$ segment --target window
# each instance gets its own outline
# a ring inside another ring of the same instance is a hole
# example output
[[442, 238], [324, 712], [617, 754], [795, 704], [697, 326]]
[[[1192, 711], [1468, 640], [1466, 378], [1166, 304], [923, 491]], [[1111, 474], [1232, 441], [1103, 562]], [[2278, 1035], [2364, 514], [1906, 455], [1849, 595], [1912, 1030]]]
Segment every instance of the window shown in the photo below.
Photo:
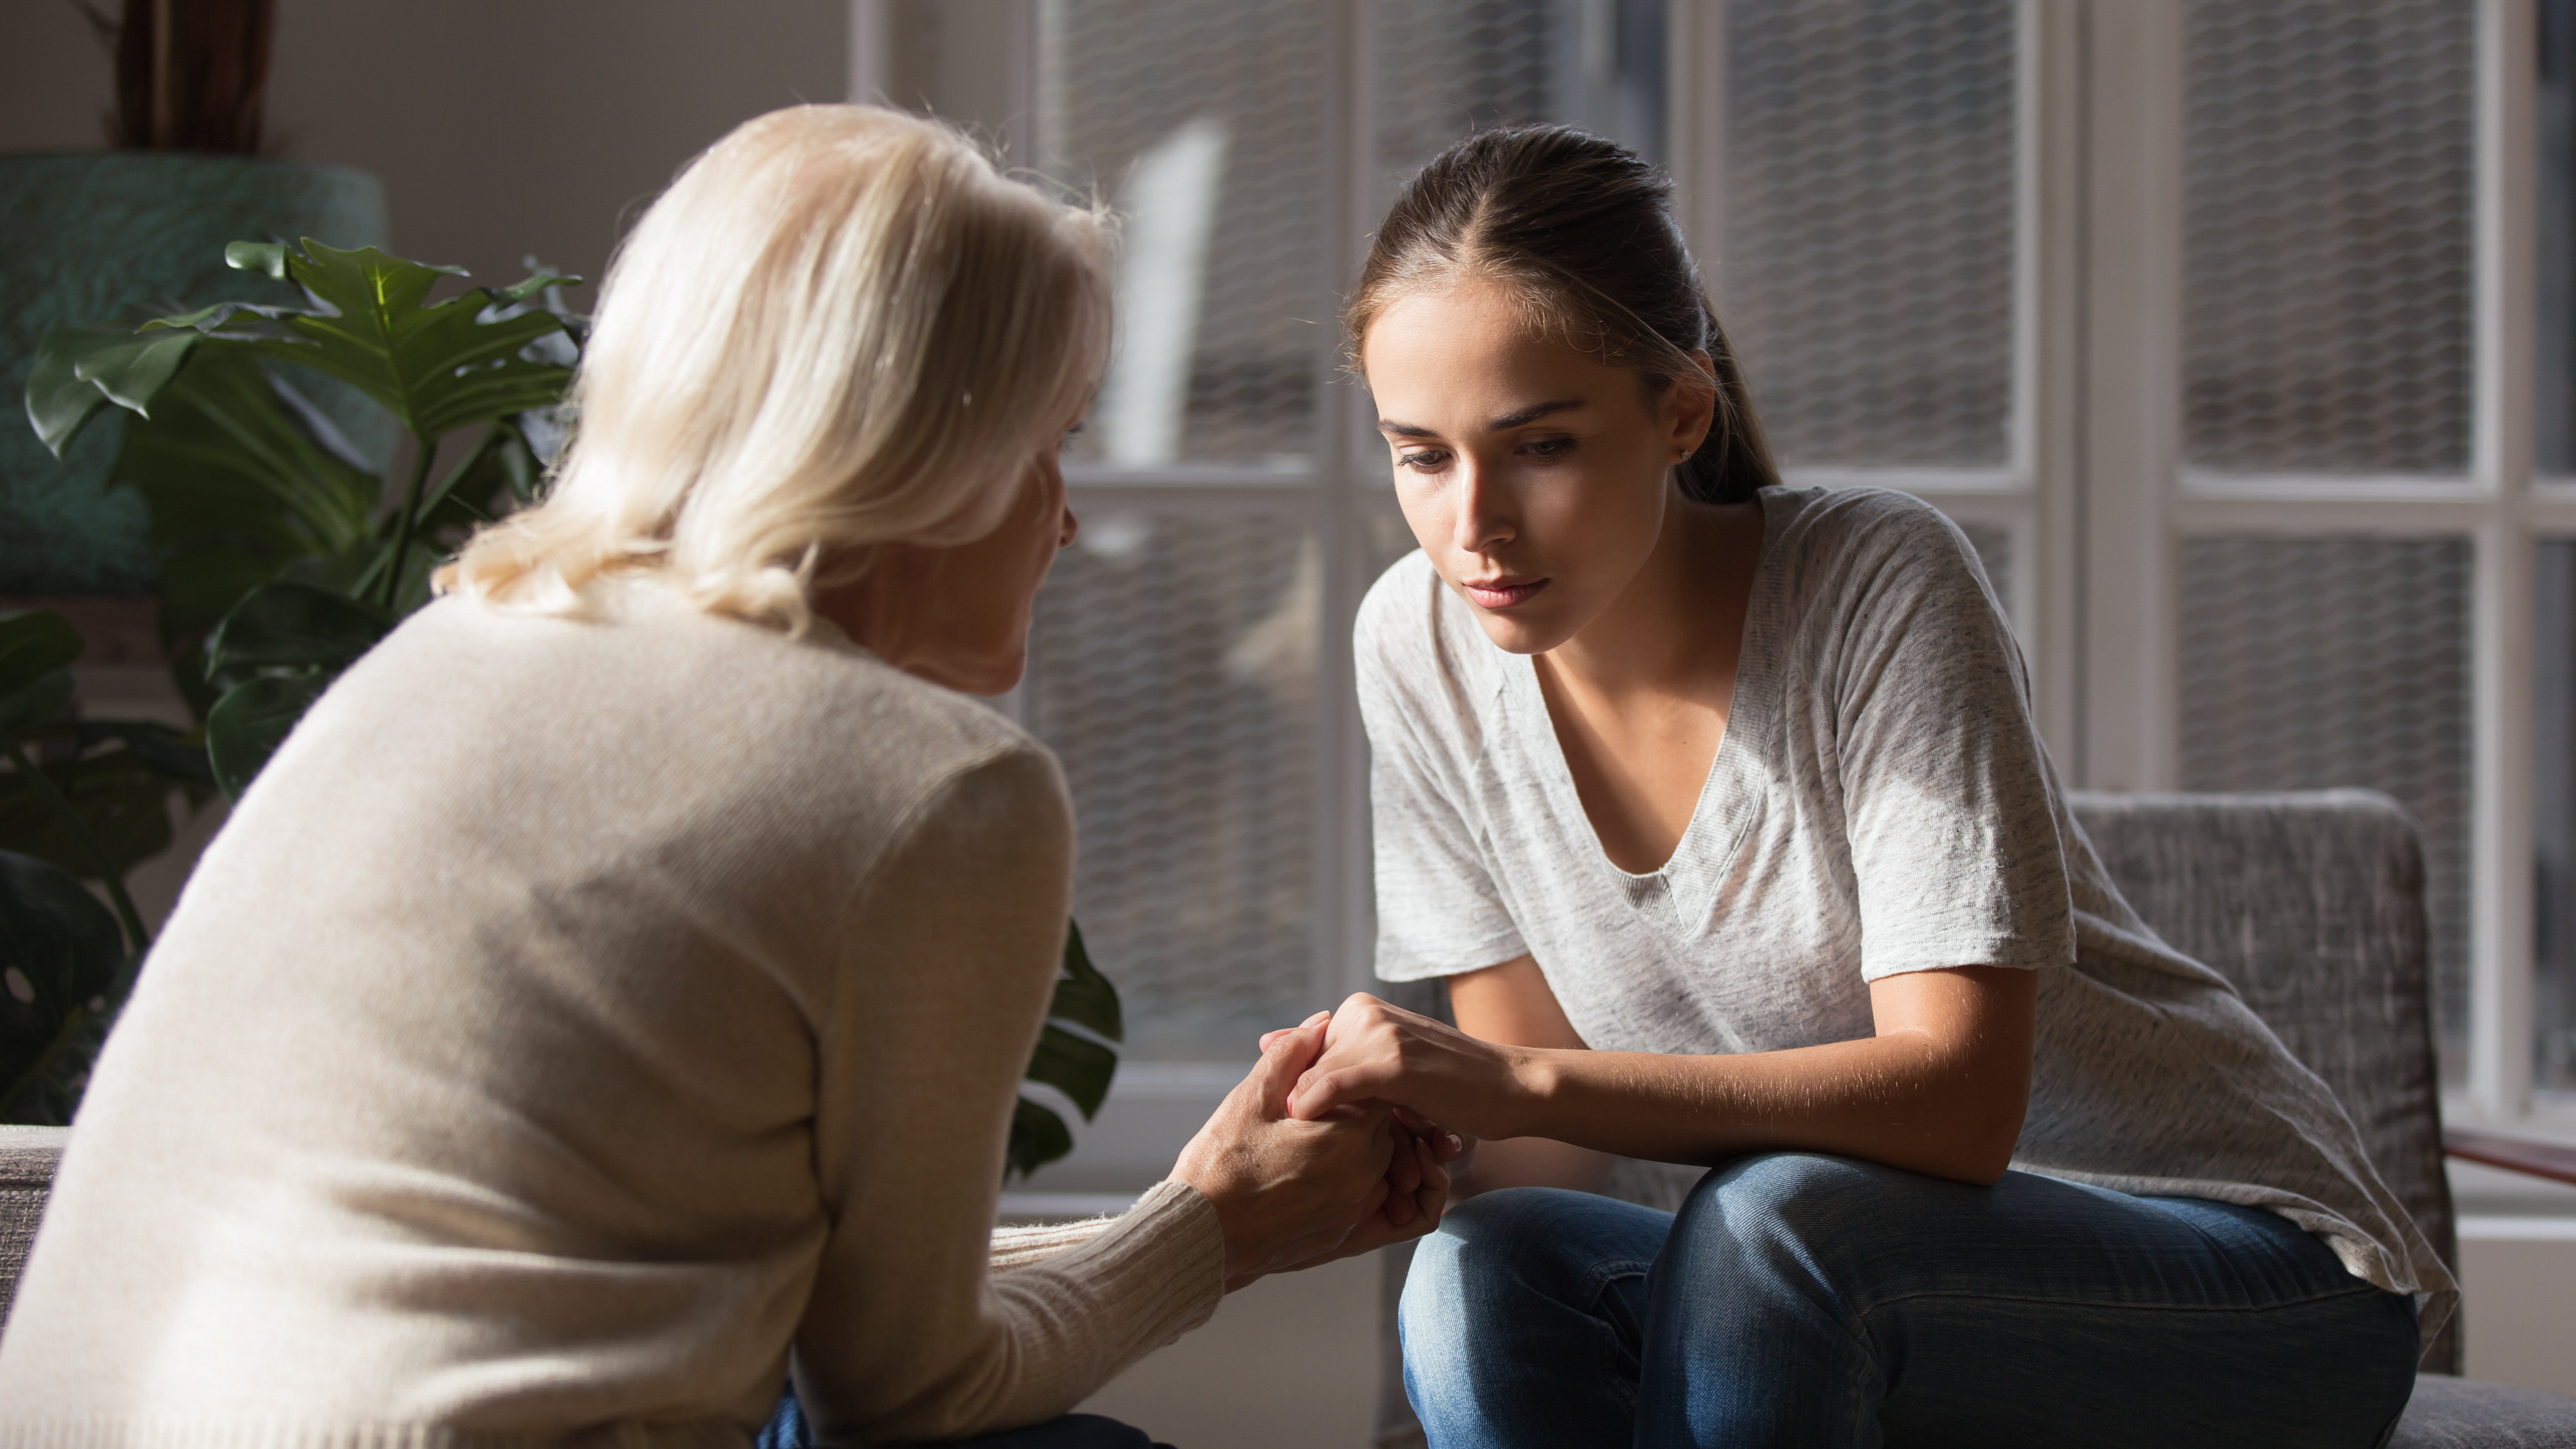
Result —
[[[2110, 789], [2380, 788], [2425, 827], [2446, 1080], [2485, 1116], [2575, 1108], [2576, 1019], [2576, 262], [2576, 0], [1413, 0], [1267, 5], [1145, 0], [977, 0], [1026, 44], [984, 47], [1013, 102], [990, 116], [1056, 182], [1097, 192], [1129, 217], [1119, 353], [1071, 472], [1086, 533], [1044, 592], [1021, 715], [1064, 754], [1083, 824], [1077, 910], [1137, 1021], [1120, 1099], [1175, 1141], [1239, 1069], [1252, 1035], [1369, 981], [1365, 765], [1344, 644], [1360, 594], [1411, 542], [1393, 508], [1365, 396], [1339, 373], [1337, 299], [1400, 178], [1472, 126], [1558, 118], [1614, 134], [1671, 167], [1685, 220], [1792, 482], [1914, 490], [1955, 517], [1985, 560], [2032, 661], [2038, 718], [2069, 784]], [[1116, 1156], [1109, 1117], [1076, 1162]]]

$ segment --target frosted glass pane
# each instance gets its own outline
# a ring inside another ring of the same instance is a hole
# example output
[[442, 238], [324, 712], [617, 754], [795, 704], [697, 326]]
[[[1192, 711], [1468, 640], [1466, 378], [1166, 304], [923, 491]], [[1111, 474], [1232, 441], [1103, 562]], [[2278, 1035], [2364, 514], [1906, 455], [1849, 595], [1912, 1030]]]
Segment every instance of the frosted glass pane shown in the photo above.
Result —
[[2535, 263], [2538, 300], [2535, 390], [2535, 463], [2541, 473], [2564, 478], [2576, 474], [2576, 0], [2538, 0], [2535, 103], [2538, 123]]
[[2186, 538], [2181, 547], [2180, 775], [2185, 790], [2260, 791], [2356, 787], [2386, 792], [2412, 813], [2424, 836], [2439, 1044], [2447, 1080], [2458, 1081], [2464, 1064], [2468, 906], [2471, 550], [2464, 539], [2238, 537]]
[[1476, 130], [1527, 122], [1561, 122], [1618, 140], [1651, 159], [1661, 160], [1666, 106], [1665, 7], [1661, 0], [1382, 0], [1374, 7], [1377, 80], [1373, 226], [1403, 180], [1451, 143]]
[[2470, 403], [2473, 7], [2464, 0], [2193, 0], [2187, 11], [2185, 413], [2186, 454], [2194, 465], [2231, 472], [2455, 474], [2466, 470]]
[[2007, 459], [2012, 382], [2017, 7], [2008, 0], [1739, 0], [1728, 5], [1724, 255], [1701, 260], [1782, 462], [1792, 465], [2001, 466]]
[[1094, 958], [1124, 994], [1135, 1058], [1243, 1060], [1256, 1034], [1330, 1004], [1313, 989], [1314, 694], [1321, 565], [1313, 540], [1292, 520], [1270, 517], [1212, 519], [1157, 511], [1087, 515], [1080, 541], [1060, 558], [1038, 599], [1025, 701], [1030, 725], [1063, 760], [1081, 833], [1074, 909]]
[[1300, 469], [1312, 451], [1319, 340], [1315, 324], [1338, 280], [1322, 275], [1327, 83], [1322, 16], [1305, 5], [1210, 5], [1181, 0], [1045, 0], [1040, 9], [1041, 144], [1045, 171], [1075, 192], [1107, 199], [1124, 217], [1119, 351], [1073, 460], [1145, 468], [1190, 461]]
[[2535, 655], [2535, 801], [2537, 938], [2537, 1082], [2546, 1089], [2576, 1092], [2576, 541], [2542, 543], [2537, 556]]

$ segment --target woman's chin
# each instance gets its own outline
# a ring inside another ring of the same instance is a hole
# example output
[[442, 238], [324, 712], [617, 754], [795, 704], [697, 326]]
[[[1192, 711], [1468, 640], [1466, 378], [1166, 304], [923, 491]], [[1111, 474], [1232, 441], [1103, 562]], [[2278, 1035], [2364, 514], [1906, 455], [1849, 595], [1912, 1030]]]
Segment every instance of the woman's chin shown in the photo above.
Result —
[[1574, 631], [1557, 620], [1541, 614], [1523, 614], [1516, 610], [1507, 612], [1477, 608], [1477, 621], [1492, 643], [1506, 653], [1533, 655], [1546, 653], [1564, 642]]

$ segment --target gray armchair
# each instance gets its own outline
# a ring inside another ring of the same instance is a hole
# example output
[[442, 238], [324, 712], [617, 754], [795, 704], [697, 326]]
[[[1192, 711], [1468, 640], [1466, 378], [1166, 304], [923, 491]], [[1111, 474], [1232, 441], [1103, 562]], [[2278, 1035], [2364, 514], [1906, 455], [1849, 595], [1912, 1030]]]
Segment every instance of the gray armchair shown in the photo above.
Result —
[[[2388, 798], [2361, 790], [2269, 795], [2074, 795], [2070, 804], [2110, 874], [2145, 921], [2170, 944], [2224, 974], [2295, 1055], [2330, 1084], [2351, 1113], [2381, 1174], [2448, 1262], [2458, 1263], [2430, 1021], [2429, 960], [2421, 845], [2414, 823]], [[2426, 1353], [2417, 1389], [2389, 1449], [2576, 1449], [2576, 1399], [2460, 1379], [2461, 1332], [2457, 1318]], [[2576, 1152], [2454, 1132], [2452, 1152], [2481, 1162], [2576, 1181]], [[1671, 1210], [1700, 1175], [1698, 1169], [1622, 1161], [1606, 1189], [1614, 1196]], [[1387, 1266], [1388, 1386], [1381, 1392], [1380, 1445], [1421, 1442], [1401, 1395], [1391, 1312], [1404, 1265], [1391, 1252]]]

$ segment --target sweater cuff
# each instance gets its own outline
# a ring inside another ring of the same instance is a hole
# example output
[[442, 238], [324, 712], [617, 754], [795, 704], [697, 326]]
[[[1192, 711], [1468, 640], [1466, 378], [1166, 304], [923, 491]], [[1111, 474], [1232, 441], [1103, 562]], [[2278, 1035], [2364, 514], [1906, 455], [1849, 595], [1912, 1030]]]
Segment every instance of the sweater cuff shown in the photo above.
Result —
[[1127, 1362], [1173, 1341], [1210, 1318], [1224, 1295], [1225, 1245], [1215, 1208], [1189, 1184], [1166, 1180], [1149, 1189], [1124, 1215], [1103, 1221], [1096, 1232], [1055, 1258], [1047, 1267], [1094, 1282], [1119, 1284], [1116, 1293], [1130, 1308], [1118, 1317], [1131, 1324], [1137, 1338], [1115, 1352]]
[[1040, 1263], [1092, 1240], [1121, 1221], [1121, 1216], [1111, 1215], [1063, 1222], [1011, 1227], [996, 1227], [990, 1237], [989, 1272], [998, 1274]]

